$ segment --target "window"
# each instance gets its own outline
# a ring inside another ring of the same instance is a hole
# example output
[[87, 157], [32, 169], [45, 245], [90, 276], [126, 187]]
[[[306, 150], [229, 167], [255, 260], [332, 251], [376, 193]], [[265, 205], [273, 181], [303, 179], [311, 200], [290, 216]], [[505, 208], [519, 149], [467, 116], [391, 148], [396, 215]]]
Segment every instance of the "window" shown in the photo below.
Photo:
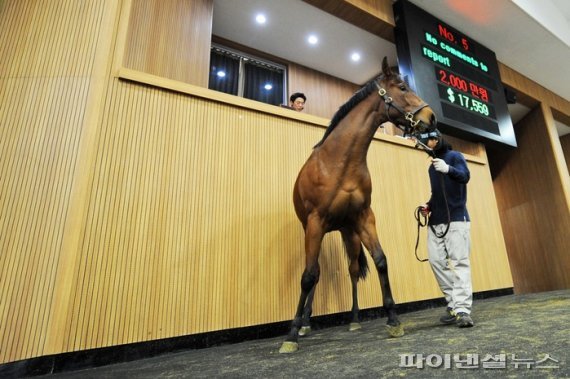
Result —
[[210, 89], [246, 98], [274, 105], [278, 105], [286, 103], [285, 83], [286, 75], [286, 67], [216, 45], [212, 45], [210, 63], [209, 88]]

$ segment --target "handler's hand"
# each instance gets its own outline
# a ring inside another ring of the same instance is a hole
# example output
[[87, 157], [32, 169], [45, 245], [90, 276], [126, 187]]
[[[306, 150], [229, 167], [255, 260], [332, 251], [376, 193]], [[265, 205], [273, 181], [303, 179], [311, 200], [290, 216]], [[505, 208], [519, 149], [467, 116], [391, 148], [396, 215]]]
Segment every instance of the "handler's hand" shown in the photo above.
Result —
[[432, 163], [436, 171], [446, 174], [449, 172], [449, 166], [446, 162], [439, 158], [434, 158], [432, 161]]
[[422, 204], [424, 205], [420, 205], [420, 212], [422, 216], [427, 217], [430, 212], [429, 206], [426, 204]]

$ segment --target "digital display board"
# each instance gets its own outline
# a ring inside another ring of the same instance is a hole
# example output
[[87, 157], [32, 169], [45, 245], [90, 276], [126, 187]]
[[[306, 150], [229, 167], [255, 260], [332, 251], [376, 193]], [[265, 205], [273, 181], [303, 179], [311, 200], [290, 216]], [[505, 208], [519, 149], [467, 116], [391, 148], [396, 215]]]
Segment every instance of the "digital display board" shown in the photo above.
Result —
[[499, 146], [517, 146], [511, 118], [508, 109], [503, 86], [501, 82], [495, 53], [406, 0], [400, 0], [394, 4], [394, 12], [396, 23], [395, 33], [400, 72], [417, 94], [432, 107], [438, 118], [438, 127], [444, 133], [468, 140]]

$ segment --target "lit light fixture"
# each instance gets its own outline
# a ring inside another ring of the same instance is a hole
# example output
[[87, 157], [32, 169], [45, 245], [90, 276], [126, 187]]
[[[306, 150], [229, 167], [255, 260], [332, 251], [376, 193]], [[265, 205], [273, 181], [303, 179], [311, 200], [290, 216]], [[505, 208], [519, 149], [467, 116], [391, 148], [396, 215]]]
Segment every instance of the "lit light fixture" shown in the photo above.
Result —
[[313, 45], [317, 44], [318, 42], [318, 37], [314, 35], [310, 35], [308, 38], [308, 42]]
[[355, 52], [356, 53], [352, 53], [351, 58], [352, 61], [357, 62], [361, 59], [361, 57], [359, 53]]
[[271, 90], [273, 87], [270, 83], [266, 83], [268, 84], [265, 84], [264, 88], [267, 90]]
[[258, 24], [265, 24], [267, 20], [266, 21], [266, 16], [262, 14], [258, 14], [255, 19]]
[[217, 74], [218, 77], [223, 78], [227, 75], [226, 74], [224, 71], [218, 71]]

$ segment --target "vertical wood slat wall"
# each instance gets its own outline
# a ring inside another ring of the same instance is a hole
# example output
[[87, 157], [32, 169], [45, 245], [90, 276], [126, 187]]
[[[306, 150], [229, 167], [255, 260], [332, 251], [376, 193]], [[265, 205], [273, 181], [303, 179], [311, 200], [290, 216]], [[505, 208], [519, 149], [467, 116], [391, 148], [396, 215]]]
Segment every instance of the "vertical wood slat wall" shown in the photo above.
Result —
[[[297, 172], [324, 130], [311, 124], [121, 80], [110, 76], [103, 94], [101, 113], [93, 139], [81, 142], [95, 54], [104, 25], [117, 15], [103, 15], [110, 2], [63, 0], [46, 4], [17, 0], [0, 2], [0, 28], [12, 32], [0, 37], [0, 177], [0, 363], [45, 355], [287, 320], [291, 318], [297, 301], [303, 258], [303, 234], [292, 207], [291, 190]], [[440, 297], [429, 266], [414, 260], [415, 225], [412, 210], [429, 196], [426, 155], [388, 140], [372, 142], [369, 159], [374, 181], [373, 202], [382, 243], [388, 255], [395, 298], [399, 303]], [[512, 286], [488, 167], [470, 162], [472, 173], [470, 199], [483, 207], [470, 207], [474, 219], [473, 232], [474, 290], [479, 291]], [[315, 315], [347, 311], [350, 307], [350, 280], [338, 233], [326, 237], [320, 262], [323, 272], [315, 300]], [[91, 183], [85, 195], [86, 216], [77, 228], [65, 229], [75, 180], [79, 177]], [[368, 308], [382, 304], [375, 272], [361, 286], [361, 308]], [[93, 170], [79, 171], [80, 146], [87, 144], [94, 149]], [[59, 282], [70, 281], [69, 297], [60, 311], [54, 313]], [[79, 233], [77, 251], [61, 251], [66, 230]], [[74, 254], [68, 277], [58, 276], [57, 267], [64, 254]], [[55, 346], [46, 336], [62, 333]]]
[[361, 87], [343, 80], [310, 69], [296, 64], [288, 64], [288, 80], [290, 93], [299, 92], [303, 92], [307, 97], [304, 112], [326, 118], [331, 120], [340, 106], [349, 99]]
[[490, 159], [500, 168], [494, 181], [515, 287], [516, 293], [524, 293], [569, 288], [570, 284], [570, 255], [570, 238], [567, 231], [570, 227], [570, 176], [568, 172], [568, 159], [563, 138], [559, 138], [555, 130], [554, 119], [558, 118], [566, 122], [570, 119], [570, 102], [562, 98], [506, 66], [499, 64], [502, 81], [516, 90], [533, 110], [515, 126], [515, 130], [518, 146], [517, 150], [491, 154]]
[[123, 63], [125, 67], [167, 78], [203, 87], [208, 87], [210, 51], [210, 43], [212, 32], [213, 0], [168, 0], [168, 2], [151, 0], [132, 0], [131, 18]]
[[52, 2], [0, 1], [0, 152], [0, 363], [43, 354], [45, 339], [54, 287], [66, 216], [68, 208], [86, 104], [90, 86], [98, 35], [105, 1], [69, 1]]
[[[569, 174], [557, 172], [554, 156], [551, 152], [553, 142], [544, 131], [547, 127], [545, 123], [547, 108], [541, 105], [533, 110], [516, 125], [516, 136], [519, 149], [504, 152], [496, 158], [508, 162], [495, 179], [498, 202], [506, 241], [509, 248], [513, 279], [517, 292], [524, 293], [545, 291], [566, 288], [570, 285], [570, 240], [567, 235], [570, 225], [569, 209], [564, 194], [560, 189], [562, 185], [559, 175]], [[524, 230], [532, 231], [532, 233], [520, 233]], [[529, 159], [529, 157], [540, 157], [540, 159]], [[524, 171], [524, 180], [520, 177]]]

